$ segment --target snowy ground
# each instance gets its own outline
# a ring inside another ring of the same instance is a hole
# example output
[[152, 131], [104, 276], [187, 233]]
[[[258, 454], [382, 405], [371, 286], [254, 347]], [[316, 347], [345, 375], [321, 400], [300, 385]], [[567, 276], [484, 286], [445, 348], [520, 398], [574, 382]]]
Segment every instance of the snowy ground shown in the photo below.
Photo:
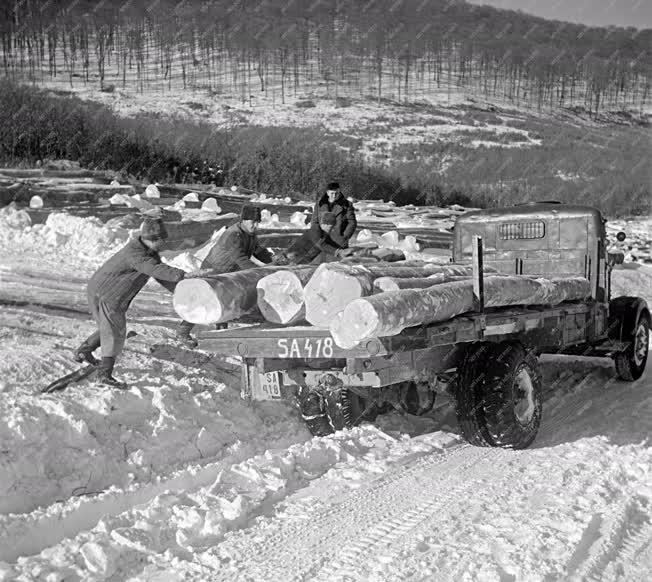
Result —
[[[91, 271], [119, 241], [107, 239], [85, 255], [78, 252], [84, 239], [105, 234], [81, 229], [63, 240], [34, 245], [40, 233], [0, 238], [3, 249], [0, 276], [0, 581], [73, 580], [299, 580], [355, 581], [432, 580], [597, 580], [648, 581], [652, 572], [652, 371], [633, 385], [617, 381], [611, 364], [600, 360], [544, 356], [542, 364], [547, 387], [543, 425], [533, 448], [520, 452], [475, 448], [461, 441], [449, 399], [442, 394], [434, 411], [425, 417], [381, 416], [376, 426], [366, 425], [323, 438], [311, 438], [292, 405], [275, 402], [248, 404], [240, 399], [239, 364], [202, 353], [153, 347], [165, 343], [176, 320], [169, 307], [169, 294], [150, 283], [133, 307], [129, 327], [139, 334], [130, 340], [115, 372], [132, 386], [127, 392], [106, 390], [86, 382], [57, 395], [38, 395], [38, 389], [74, 367], [69, 350], [93, 330], [83, 303], [84, 284]], [[652, 266], [631, 263], [614, 272], [614, 294], [640, 294], [652, 303]]]

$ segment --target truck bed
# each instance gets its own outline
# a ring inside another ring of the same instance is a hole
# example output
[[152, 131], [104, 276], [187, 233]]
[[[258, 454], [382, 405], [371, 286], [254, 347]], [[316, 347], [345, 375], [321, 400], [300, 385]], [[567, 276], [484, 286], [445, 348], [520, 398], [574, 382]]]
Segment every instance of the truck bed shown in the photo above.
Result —
[[419, 349], [482, 340], [503, 340], [512, 336], [537, 335], [538, 346], [552, 343], [557, 349], [587, 341], [587, 330], [592, 312], [597, 306], [592, 302], [568, 302], [553, 307], [539, 306], [528, 306], [491, 309], [483, 313], [467, 313], [447, 321], [404, 329], [399, 335], [365, 340], [353, 349], [342, 349], [336, 345], [329, 331], [306, 324], [287, 327], [266, 323], [224, 330], [203, 332], [198, 335], [200, 349], [223, 355], [237, 355], [247, 358], [313, 359], [344, 359], [391, 355], [398, 351]]

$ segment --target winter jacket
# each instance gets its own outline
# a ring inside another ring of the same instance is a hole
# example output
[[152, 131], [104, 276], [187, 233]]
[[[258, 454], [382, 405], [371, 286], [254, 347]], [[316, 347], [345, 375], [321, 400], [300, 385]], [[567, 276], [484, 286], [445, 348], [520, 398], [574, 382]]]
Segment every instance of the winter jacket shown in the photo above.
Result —
[[148, 281], [151, 276], [169, 290], [173, 290], [176, 283], [184, 278], [185, 271], [163, 264], [158, 253], [145, 246], [139, 237], [130, 241], [119, 251], [105, 262], [94, 274], [89, 281], [87, 290], [89, 297], [95, 296], [100, 299], [110, 308], [118, 312], [126, 312], [132, 300]]
[[330, 239], [341, 248], [348, 248], [348, 242], [356, 230], [357, 224], [353, 204], [341, 194], [332, 204], [329, 203], [327, 194], [323, 194], [317, 201], [315, 205], [311, 221], [312, 224], [318, 224], [320, 213], [330, 212], [335, 214], [336, 220], [335, 225], [330, 234]]
[[296, 256], [292, 261], [293, 264], [307, 264], [313, 262], [318, 256], [322, 255], [320, 262], [326, 262], [336, 260], [336, 253], [341, 247], [332, 241], [329, 235], [323, 232], [318, 223], [313, 223], [308, 230], [301, 235], [286, 251], [286, 256], [293, 252]]
[[251, 268], [256, 266], [251, 260], [252, 255], [264, 263], [272, 262], [272, 254], [265, 248], [259, 245], [255, 234], [246, 233], [241, 227], [240, 223], [236, 223], [228, 228], [219, 239], [203, 261], [201, 268], [213, 270], [218, 273], [227, 273]]

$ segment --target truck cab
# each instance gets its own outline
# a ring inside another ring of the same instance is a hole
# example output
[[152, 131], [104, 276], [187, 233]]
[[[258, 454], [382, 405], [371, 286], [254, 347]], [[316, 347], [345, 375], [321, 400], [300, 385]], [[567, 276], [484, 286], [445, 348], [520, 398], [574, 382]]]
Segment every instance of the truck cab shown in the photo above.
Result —
[[510, 207], [475, 211], [459, 216], [454, 227], [453, 262], [471, 261], [474, 237], [482, 237], [484, 264], [495, 268], [500, 274], [540, 276], [548, 278], [561, 277], [584, 277], [591, 281], [592, 297], [599, 302], [607, 302], [610, 294], [609, 283], [610, 270], [607, 263], [605, 221], [599, 210], [591, 207], [544, 202]]

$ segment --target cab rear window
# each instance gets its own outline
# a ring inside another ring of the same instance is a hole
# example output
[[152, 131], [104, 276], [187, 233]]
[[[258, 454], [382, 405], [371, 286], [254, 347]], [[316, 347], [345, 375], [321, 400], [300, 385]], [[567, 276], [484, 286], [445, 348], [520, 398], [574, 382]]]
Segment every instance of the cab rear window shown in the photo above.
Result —
[[526, 221], [503, 223], [499, 225], [498, 234], [500, 240], [521, 240], [540, 239], [545, 237], [545, 222], [538, 220], [536, 221]]

